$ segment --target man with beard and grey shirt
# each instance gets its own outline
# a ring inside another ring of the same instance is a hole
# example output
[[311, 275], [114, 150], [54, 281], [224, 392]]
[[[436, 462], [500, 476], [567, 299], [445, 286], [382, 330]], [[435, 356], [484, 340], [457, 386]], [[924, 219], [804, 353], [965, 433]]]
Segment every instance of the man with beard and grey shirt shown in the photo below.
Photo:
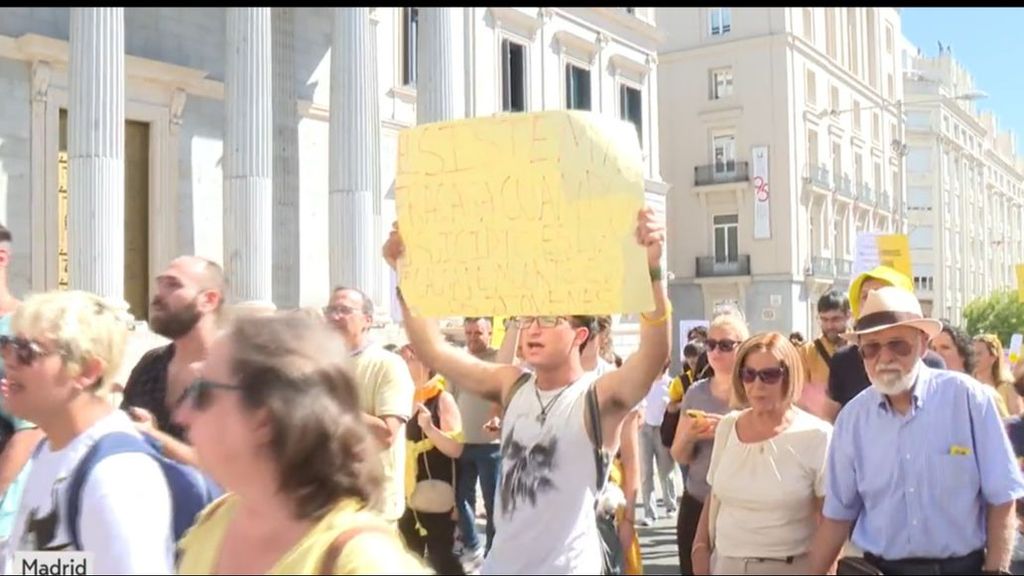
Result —
[[[465, 442], [462, 455], [459, 459], [459, 475], [457, 485], [457, 501], [463, 562], [477, 568], [494, 536], [494, 498], [500, 475], [500, 446], [498, 434], [498, 416], [500, 412], [500, 404], [487, 400], [468, 390], [458, 382], [449, 380], [450, 391], [455, 395], [462, 420]], [[463, 324], [467, 350], [478, 359], [492, 363], [496, 361], [497, 350], [491, 347], [492, 321], [488, 318], [466, 317]], [[487, 516], [486, 533], [486, 547], [481, 547], [475, 525], [476, 513], [476, 488], [478, 480], [483, 496]]]
[[217, 332], [217, 318], [224, 302], [225, 280], [222, 268], [214, 262], [195, 256], [183, 256], [174, 260], [156, 279], [157, 294], [151, 300], [149, 322], [152, 331], [173, 341], [169, 344], [152, 350], [143, 356], [132, 371], [125, 386], [121, 409], [128, 411], [143, 432], [156, 439], [167, 456], [189, 464], [194, 463], [194, 454], [184, 442], [185, 430], [172, 420], [173, 412], [185, 390], [195, 377], [190, 365], [205, 360], [209, 346]]

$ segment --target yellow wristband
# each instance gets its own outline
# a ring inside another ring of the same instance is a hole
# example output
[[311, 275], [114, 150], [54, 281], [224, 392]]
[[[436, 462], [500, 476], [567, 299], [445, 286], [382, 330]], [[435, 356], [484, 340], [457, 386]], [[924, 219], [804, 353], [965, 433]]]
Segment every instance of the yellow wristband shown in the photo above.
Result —
[[658, 325], [666, 323], [672, 314], [673, 309], [670, 301], [666, 300], [665, 312], [661, 317], [654, 319], [649, 318], [646, 313], [641, 313], [640, 317], [641, 319], [641, 323], [645, 325]]

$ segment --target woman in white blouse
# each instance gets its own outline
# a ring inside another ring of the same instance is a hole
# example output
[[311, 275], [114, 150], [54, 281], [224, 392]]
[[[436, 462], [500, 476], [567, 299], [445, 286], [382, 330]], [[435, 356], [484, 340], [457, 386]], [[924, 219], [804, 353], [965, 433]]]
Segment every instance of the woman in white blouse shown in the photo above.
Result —
[[824, 474], [832, 426], [795, 406], [800, 396], [804, 374], [798, 352], [786, 337], [778, 333], [763, 333], [748, 339], [739, 349], [733, 374], [733, 390], [737, 404], [748, 408], [730, 413], [718, 423], [707, 480], [712, 490], [702, 514], [691, 552], [695, 574], [808, 574], [806, 553], [820, 517], [824, 493]]

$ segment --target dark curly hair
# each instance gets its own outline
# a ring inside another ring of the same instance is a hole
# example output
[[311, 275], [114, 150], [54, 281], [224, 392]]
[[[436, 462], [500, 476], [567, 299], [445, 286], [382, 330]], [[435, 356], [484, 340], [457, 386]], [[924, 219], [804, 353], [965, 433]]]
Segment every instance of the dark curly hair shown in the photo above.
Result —
[[383, 473], [378, 445], [362, 422], [356, 383], [344, 363], [344, 345], [339, 336], [323, 324], [302, 316], [282, 315], [239, 318], [233, 325], [229, 336], [233, 347], [233, 371], [240, 386], [244, 406], [251, 410], [265, 410], [269, 413], [273, 429], [267, 449], [277, 465], [279, 490], [293, 499], [296, 516], [301, 519], [321, 519], [343, 498], [355, 497], [371, 508], [379, 509], [382, 502]]
[[964, 365], [964, 371], [969, 375], [973, 375], [976, 364], [976, 359], [971, 339], [964, 330], [952, 324], [946, 320], [942, 320], [942, 332], [947, 334], [951, 338]]

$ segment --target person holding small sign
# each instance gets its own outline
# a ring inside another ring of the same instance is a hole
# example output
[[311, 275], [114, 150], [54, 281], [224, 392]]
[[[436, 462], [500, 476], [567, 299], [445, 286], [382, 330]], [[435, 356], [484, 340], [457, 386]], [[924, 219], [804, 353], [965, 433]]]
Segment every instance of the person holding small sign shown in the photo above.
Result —
[[[636, 241], [645, 248], [655, 309], [641, 315], [640, 347], [619, 369], [600, 375], [585, 372], [579, 357], [596, 324], [592, 316], [571, 315], [570, 309], [562, 315], [517, 317], [526, 361], [532, 368], [532, 373], [513, 365], [488, 363], [445, 343], [436, 323], [410, 310], [399, 286], [397, 293], [410, 342], [423, 361], [447, 377], [457, 379], [483, 397], [501, 402], [505, 409], [502, 427], [502, 481], [495, 513], [496, 536], [482, 569], [482, 574], [600, 574], [604, 568], [604, 554], [596, 525], [595, 502], [607, 476], [608, 455], [617, 451], [618, 428], [625, 417], [646, 395], [670, 354], [671, 307], [667, 299], [660, 262], [664, 247], [665, 225], [649, 207], [638, 212], [635, 233]], [[397, 223], [382, 251], [387, 262], [396, 269], [406, 250]]]

